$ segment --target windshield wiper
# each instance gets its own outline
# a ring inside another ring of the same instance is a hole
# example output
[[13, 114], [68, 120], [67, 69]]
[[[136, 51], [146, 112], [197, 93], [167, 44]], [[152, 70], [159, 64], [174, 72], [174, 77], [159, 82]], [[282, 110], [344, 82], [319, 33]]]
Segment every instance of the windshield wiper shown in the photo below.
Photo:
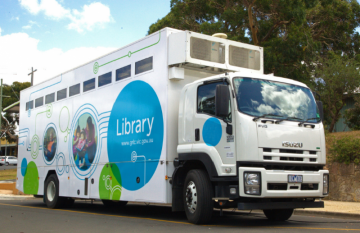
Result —
[[293, 117], [289, 117], [281, 119], [275, 121], [275, 124], [279, 124], [281, 122], [285, 120], [295, 119], [296, 120], [303, 120], [301, 118]]
[[317, 120], [320, 118], [310, 118], [306, 119], [306, 120], [299, 123], [298, 125], [300, 126], [309, 121], [310, 120]]
[[261, 116], [255, 117], [254, 116], [253, 121], [257, 121], [258, 119], [263, 118], [269, 116], [284, 117], [280, 115], [270, 114], [264, 114]]

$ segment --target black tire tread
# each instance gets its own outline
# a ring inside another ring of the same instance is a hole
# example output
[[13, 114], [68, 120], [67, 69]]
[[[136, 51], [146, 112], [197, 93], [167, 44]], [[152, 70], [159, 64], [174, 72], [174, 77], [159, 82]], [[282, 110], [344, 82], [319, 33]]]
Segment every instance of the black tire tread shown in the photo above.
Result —
[[[44, 192], [45, 202], [48, 208], [54, 209], [58, 209], [63, 207], [64, 206], [65, 198], [59, 196], [59, 182], [57, 177], [55, 174], [51, 174], [47, 179], [45, 183]], [[54, 200], [51, 202], [47, 199], [47, 187], [51, 180], [55, 181], [56, 193]]]
[[200, 196], [204, 197], [200, 200], [198, 199], [197, 209], [193, 215], [188, 210], [184, 196], [184, 206], [187, 217], [190, 222], [196, 224], [204, 224], [209, 223], [212, 217], [213, 210], [212, 191], [212, 185], [209, 179], [208, 174], [203, 170], [199, 169], [195, 169], [189, 171], [186, 177], [184, 185], [184, 189], [183, 193], [185, 193], [188, 182], [191, 180], [195, 183], [199, 199]]
[[268, 210], [263, 210], [264, 213], [267, 218], [272, 221], [285, 221], [289, 219], [292, 215], [293, 213], [293, 209], [272, 209]]

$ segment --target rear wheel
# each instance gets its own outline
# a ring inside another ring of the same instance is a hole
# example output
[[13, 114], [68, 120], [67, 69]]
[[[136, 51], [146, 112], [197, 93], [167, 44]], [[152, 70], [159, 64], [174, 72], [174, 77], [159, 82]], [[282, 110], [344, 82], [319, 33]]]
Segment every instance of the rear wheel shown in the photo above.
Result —
[[104, 205], [104, 206], [109, 207], [122, 207], [126, 205], [127, 205], [128, 202], [126, 201], [120, 201], [106, 200], [102, 200], [102, 201]]
[[293, 213], [293, 209], [272, 209], [268, 210], [263, 210], [264, 213], [267, 218], [272, 221], [285, 221], [289, 219], [292, 215]]
[[66, 201], [64, 197], [60, 197], [59, 194], [59, 182], [57, 177], [54, 173], [47, 178], [47, 179], [45, 183], [44, 196], [44, 200], [47, 206], [50, 208], [54, 209], [63, 207], [65, 201]]
[[195, 224], [201, 224], [208, 223], [211, 219], [213, 210], [212, 191], [212, 185], [206, 172], [202, 170], [197, 169], [189, 171], [186, 177], [184, 185], [183, 196], [184, 206], [185, 212], [187, 216], [188, 221]]

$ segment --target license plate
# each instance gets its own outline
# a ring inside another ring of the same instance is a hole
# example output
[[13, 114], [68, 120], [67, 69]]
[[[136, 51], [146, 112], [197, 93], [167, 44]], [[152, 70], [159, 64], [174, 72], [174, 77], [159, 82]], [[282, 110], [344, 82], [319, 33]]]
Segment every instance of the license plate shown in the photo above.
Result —
[[303, 176], [301, 175], [288, 175], [288, 182], [291, 183], [302, 183], [303, 181]]

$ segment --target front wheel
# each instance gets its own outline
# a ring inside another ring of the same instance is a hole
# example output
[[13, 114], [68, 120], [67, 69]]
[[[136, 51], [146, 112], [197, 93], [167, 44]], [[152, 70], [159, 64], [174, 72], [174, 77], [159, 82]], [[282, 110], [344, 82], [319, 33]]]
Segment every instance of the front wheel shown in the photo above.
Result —
[[10, 165], [9, 162], [6, 162], [6, 166], [9, 166]]
[[272, 221], [285, 221], [289, 219], [292, 215], [293, 213], [293, 209], [272, 209], [268, 210], [263, 210], [264, 213], [267, 218]]
[[212, 191], [212, 185], [207, 174], [204, 170], [194, 169], [196, 170], [190, 170], [187, 175], [185, 180], [183, 192], [183, 197], [184, 207], [188, 221], [195, 224], [203, 224], [208, 223], [211, 219], [213, 210]]
[[57, 177], [54, 173], [47, 178], [45, 185], [44, 194], [44, 200], [46, 204], [48, 207], [53, 209], [62, 208], [64, 204], [65, 199], [64, 198], [59, 196], [59, 182]]

